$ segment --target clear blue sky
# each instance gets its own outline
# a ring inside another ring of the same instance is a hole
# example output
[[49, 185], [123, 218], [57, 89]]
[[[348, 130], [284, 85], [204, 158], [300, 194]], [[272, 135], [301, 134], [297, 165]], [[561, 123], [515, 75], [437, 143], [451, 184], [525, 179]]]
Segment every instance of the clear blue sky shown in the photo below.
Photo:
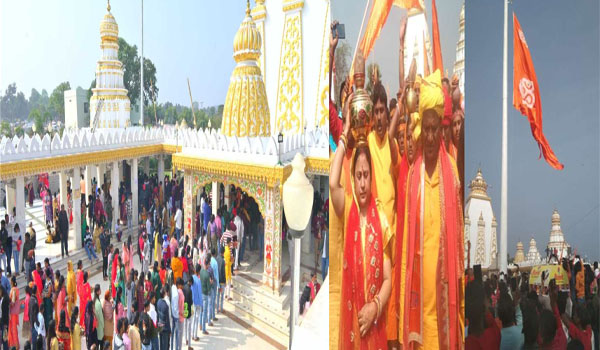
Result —
[[[390, 13], [371, 54], [366, 63], [375, 61], [380, 65], [383, 83], [386, 89], [389, 96], [394, 96], [398, 89], [398, 69], [399, 31], [402, 18], [406, 15], [406, 11], [394, 6]], [[456, 0], [436, 1], [437, 8], [443, 59], [445, 68], [451, 75], [454, 64], [459, 33], [459, 18], [462, 1]], [[332, 5], [332, 19], [336, 19], [341, 23], [345, 23], [346, 41], [351, 47], [353, 52], [356, 44], [366, 3], [366, 0], [333, 0]], [[431, 0], [425, 0], [429, 30], [431, 36]], [[366, 26], [370, 12], [369, 8], [365, 21]], [[368, 5], [372, 8], [373, 0]]]
[[[100, 41], [99, 28], [101, 20], [106, 13], [106, 1], [56, 0], [37, 1], [20, 0], [0, 2], [0, 28], [1, 32], [0, 53], [0, 88], [3, 93], [9, 83], [16, 82], [19, 90], [28, 98], [33, 87], [41, 91], [44, 87], [50, 93], [60, 82], [69, 81], [72, 87], [79, 86], [87, 89], [94, 78], [96, 63], [100, 56]], [[189, 99], [186, 78], [190, 78], [194, 101], [204, 101], [204, 106], [223, 104], [225, 99], [231, 73], [235, 65], [233, 58], [233, 38], [245, 14], [246, 2], [241, 0], [235, 1], [169, 1], [147, 0], [144, 4], [144, 55], [153, 61], [157, 70], [158, 102], [170, 102], [189, 105]], [[119, 34], [130, 44], [141, 45], [141, 0], [111, 0], [111, 10], [119, 26]]]
[[[522, 240], [527, 253], [532, 235], [536, 240], [538, 249], [543, 254], [550, 235], [552, 209], [557, 208], [561, 216], [562, 228], [568, 242], [582, 254], [596, 260], [600, 258], [600, 192], [599, 161], [600, 157], [599, 58], [599, 1], [516, 0], [509, 6], [508, 77], [508, 252], [514, 257], [517, 241]], [[493, 209], [500, 225], [502, 85], [503, 1], [468, 1], [466, 8], [466, 114], [465, 130], [466, 150], [465, 178], [470, 181], [480, 166], [488, 183]], [[554, 170], [542, 159], [538, 161], [538, 147], [532, 137], [527, 119], [512, 107], [512, 11], [516, 13], [529, 46], [540, 86], [543, 111], [543, 130], [558, 158], [566, 167], [561, 171]]]

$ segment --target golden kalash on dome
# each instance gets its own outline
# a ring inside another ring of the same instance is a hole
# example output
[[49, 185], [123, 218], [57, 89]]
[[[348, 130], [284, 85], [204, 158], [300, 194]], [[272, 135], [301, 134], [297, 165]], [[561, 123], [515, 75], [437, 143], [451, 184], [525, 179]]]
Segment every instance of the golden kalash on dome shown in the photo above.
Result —
[[261, 36], [251, 16], [249, 1], [247, 3], [246, 15], [235, 36], [233, 45], [234, 53], [233, 57], [237, 63], [231, 77], [223, 112], [222, 132], [224, 135], [241, 137], [270, 136], [270, 115], [265, 87], [262, 73], [257, 61], [261, 55]]

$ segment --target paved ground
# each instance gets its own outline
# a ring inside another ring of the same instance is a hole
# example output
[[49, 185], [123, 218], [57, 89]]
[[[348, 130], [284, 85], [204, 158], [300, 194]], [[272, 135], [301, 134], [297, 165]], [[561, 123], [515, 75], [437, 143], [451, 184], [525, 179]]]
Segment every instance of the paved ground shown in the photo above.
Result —
[[[249, 326], [235, 316], [233, 306], [225, 301], [225, 314], [217, 314], [218, 321], [216, 322], [214, 327], [207, 326], [207, 330], [210, 334], [207, 336], [201, 335], [201, 329], [198, 333], [200, 338], [199, 342], [192, 341], [191, 345], [193, 349], [265, 349], [278, 349], [251, 331]], [[41, 201], [34, 201], [34, 208], [27, 207], [26, 212], [27, 222], [32, 221], [37, 233], [37, 241], [36, 254], [41, 258], [49, 257], [51, 261], [58, 261], [60, 259], [60, 244], [47, 244], [44, 242], [45, 234], [43, 229], [44, 221]], [[109, 282], [103, 281], [101, 272], [94, 267], [89, 282], [92, 287], [97, 283], [101, 285], [103, 291], [108, 288]], [[141, 266], [136, 254], [134, 258], [134, 268], [140, 269]], [[19, 334], [21, 334], [22, 318], [22, 312], [19, 317]], [[86, 349], [85, 338], [82, 336], [82, 349]], [[74, 238], [70, 244], [70, 251], [74, 251]], [[25, 340], [21, 339], [20, 349], [23, 349]], [[187, 350], [184, 339], [182, 350]], [[4, 214], [4, 207], [0, 211], [0, 215]]]

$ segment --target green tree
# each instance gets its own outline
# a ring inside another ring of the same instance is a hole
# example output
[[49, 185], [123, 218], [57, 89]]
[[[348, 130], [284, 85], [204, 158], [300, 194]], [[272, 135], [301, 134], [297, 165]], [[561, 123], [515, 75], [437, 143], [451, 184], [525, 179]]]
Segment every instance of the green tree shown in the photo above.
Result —
[[53, 91], [50, 97], [49, 102], [52, 113], [56, 119], [60, 121], [64, 124], [65, 120], [64, 94], [65, 91], [71, 89], [69, 82], [63, 82], [58, 85]]
[[333, 92], [335, 99], [339, 105], [340, 98], [339, 94], [342, 82], [345, 80], [349, 73], [352, 57], [351, 58], [352, 52], [350, 45], [345, 41], [341, 40], [338, 45], [335, 52], [335, 73], [336, 71], [335, 87]]
[[44, 120], [44, 116], [38, 107], [30, 111], [28, 118], [29, 120], [33, 121], [36, 128], [36, 133], [43, 135], [44, 127], [46, 120]]
[[[139, 104], [140, 90], [140, 64], [141, 58], [138, 54], [138, 50], [136, 45], [130, 46], [123, 38], [119, 37], [118, 42], [119, 46], [118, 59], [122, 62], [124, 74], [123, 79], [125, 88], [128, 89], [128, 96], [132, 104]], [[158, 95], [158, 90], [156, 76], [156, 68], [150, 59], [145, 57], [144, 60], [144, 105], [148, 105], [152, 97], [152, 93], [154, 93], [155, 99]], [[153, 89], [151, 92], [151, 82], [152, 81]]]
[[374, 85], [373, 76], [374, 78], [374, 69], [376, 69], [377, 73], [377, 80], [381, 82], [381, 71], [378, 63], [370, 63], [367, 67], [367, 74], [368, 80], [367, 84], [365, 88], [369, 93], [370, 94], [372, 93]]
[[23, 127], [19, 125], [15, 127], [15, 135], [19, 137], [23, 137], [24, 133], [24, 131]]
[[11, 126], [9, 122], [4, 120], [0, 122], [0, 134], [7, 137], [12, 137]]
[[96, 79], [93, 79], [91, 83], [89, 89], [87, 91], [87, 100], [88, 102], [91, 98], [93, 94], [93, 93], [92, 89], [95, 88], [96, 84]]
[[16, 83], [11, 83], [7, 88], [4, 95], [0, 98], [0, 118], [14, 122], [20, 120], [25, 120], [28, 114], [28, 108], [29, 110], [28, 102], [23, 93], [17, 91]]
[[36, 108], [39, 108], [41, 104], [41, 99], [42, 97], [40, 93], [34, 88], [33, 87], [29, 98], [29, 102], [30, 114], [32, 110]]

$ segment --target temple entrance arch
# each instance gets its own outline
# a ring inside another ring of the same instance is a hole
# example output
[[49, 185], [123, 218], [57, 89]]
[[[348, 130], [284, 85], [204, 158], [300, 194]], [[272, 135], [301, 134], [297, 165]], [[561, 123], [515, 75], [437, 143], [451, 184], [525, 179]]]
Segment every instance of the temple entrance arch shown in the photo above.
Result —
[[[196, 204], [195, 200], [199, 190], [210, 183], [219, 184], [212, 187], [212, 198], [221, 198], [218, 191], [223, 188], [225, 201], [229, 210], [233, 202], [233, 193], [229, 193], [230, 184], [238, 187], [256, 202], [258, 211], [263, 220], [264, 230], [264, 243], [263, 247], [264, 259], [259, 262], [255, 262], [257, 270], [262, 264], [262, 269], [257, 277], [267, 287], [277, 293], [281, 293], [282, 275], [281, 271], [282, 251], [282, 217], [281, 186], [279, 181], [266, 181], [262, 179], [250, 179], [234, 174], [227, 174], [189, 169], [185, 169], [184, 176], [184, 233], [188, 235], [195, 231], [195, 219]], [[248, 242], [246, 242], [246, 250], [248, 253]], [[217, 208], [223, 206], [217, 203]], [[221, 188], [220, 183], [226, 185]]]

